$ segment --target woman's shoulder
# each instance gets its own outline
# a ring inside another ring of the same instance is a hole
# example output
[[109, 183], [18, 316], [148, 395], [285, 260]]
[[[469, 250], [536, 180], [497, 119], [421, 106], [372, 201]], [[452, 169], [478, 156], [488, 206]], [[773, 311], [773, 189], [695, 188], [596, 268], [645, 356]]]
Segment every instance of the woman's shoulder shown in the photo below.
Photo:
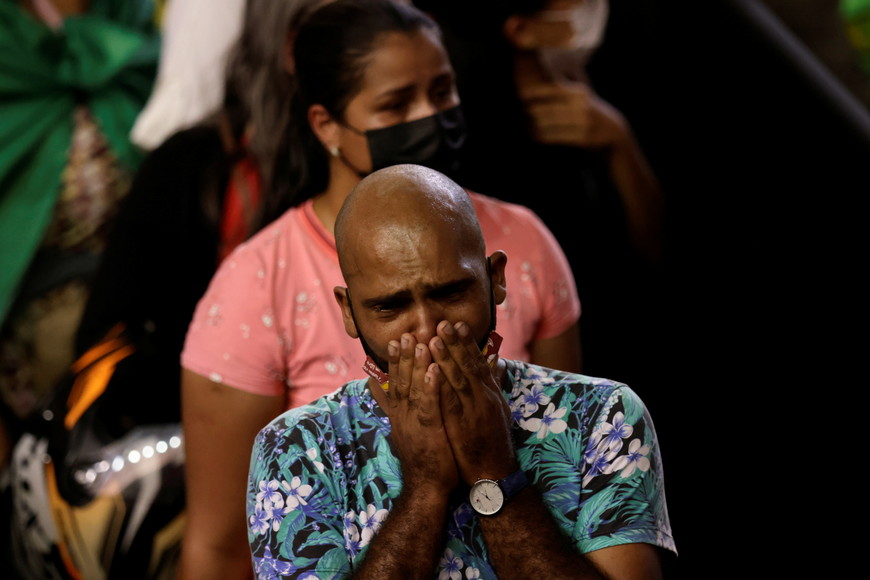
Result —
[[[297, 274], [312, 269], [332, 267], [332, 262], [337, 263], [337, 256], [334, 260], [327, 259], [334, 255], [334, 247], [330, 250], [327, 244], [321, 242], [311, 228], [305, 209], [306, 204], [311, 202], [305, 202], [301, 205], [292, 207], [236, 247], [221, 263], [220, 270], [254, 269], [259, 272], [260, 277], [265, 278], [276, 276], [280, 272]], [[296, 276], [288, 276], [291, 280]], [[322, 250], [321, 245], [327, 248]]]
[[469, 190], [469, 194], [474, 206], [484, 237], [489, 241], [506, 238], [522, 238], [527, 240], [543, 236], [549, 239], [552, 235], [542, 219], [531, 209], [523, 205], [502, 200], [494, 197]]
[[535, 212], [527, 206], [470, 190], [467, 190], [477, 213], [482, 227], [485, 222], [492, 221], [500, 221], [498, 222], [510, 221], [522, 223], [540, 223], [541, 221]]

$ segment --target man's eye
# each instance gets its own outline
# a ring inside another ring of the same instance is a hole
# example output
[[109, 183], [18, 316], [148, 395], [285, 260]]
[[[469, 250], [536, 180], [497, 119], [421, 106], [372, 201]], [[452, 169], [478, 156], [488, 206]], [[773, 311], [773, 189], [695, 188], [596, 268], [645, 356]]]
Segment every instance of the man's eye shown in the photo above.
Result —
[[442, 298], [446, 300], [453, 301], [458, 300], [464, 296], [464, 292], [460, 290], [456, 290], [444, 294]]

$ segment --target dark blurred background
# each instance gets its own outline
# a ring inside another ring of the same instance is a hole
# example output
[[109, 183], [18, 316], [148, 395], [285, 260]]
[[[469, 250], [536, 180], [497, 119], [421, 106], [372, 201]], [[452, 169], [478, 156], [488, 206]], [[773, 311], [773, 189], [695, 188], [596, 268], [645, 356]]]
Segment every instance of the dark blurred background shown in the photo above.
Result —
[[[861, 221], [870, 164], [867, 76], [851, 61], [835, 2], [725, 0], [613, 1], [606, 40], [589, 68], [598, 92], [627, 115], [662, 182], [668, 199], [665, 259], [655, 293], [658, 306], [645, 333], [649, 351], [628, 365], [624, 380], [635, 386], [652, 410], [662, 445], [670, 513], [680, 557], [668, 578], [726, 578], [787, 577], [786, 569], [800, 570], [805, 578], [827, 542], [841, 542], [841, 515], [850, 511], [828, 488], [826, 423], [849, 423], [863, 389], [854, 389], [862, 329], [859, 316], [866, 227]], [[846, 562], [834, 556], [823, 565], [829, 575]]]
[[861, 424], [862, 385], [858, 381], [863, 329], [858, 300], [867, 296], [860, 273], [867, 263], [863, 206], [870, 165], [870, 85], [851, 52], [835, 0], [610, 0], [610, 18], [604, 42], [589, 67], [596, 91], [625, 114], [662, 183], [667, 200], [665, 257], [649, 289], [649, 316], [630, 330], [644, 348], [627, 358], [616, 379], [630, 384], [650, 406], [661, 442], [670, 515], [680, 558], [667, 566], [667, 579], [810, 577], [813, 562], [825, 557], [823, 578], [840, 576], [843, 531], [861, 527], [851, 507], [863, 497], [859, 479], [841, 475], [860, 464], [860, 444], [845, 436], [850, 424]]

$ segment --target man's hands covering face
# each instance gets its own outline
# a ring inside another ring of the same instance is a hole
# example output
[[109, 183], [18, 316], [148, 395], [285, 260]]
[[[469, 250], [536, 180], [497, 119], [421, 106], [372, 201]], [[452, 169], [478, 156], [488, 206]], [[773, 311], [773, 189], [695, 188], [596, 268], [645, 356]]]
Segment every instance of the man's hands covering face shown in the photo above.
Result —
[[386, 394], [385, 410], [391, 422], [393, 448], [401, 461], [405, 485], [418, 489], [427, 487], [440, 494], [450, 493], [460, 479], [469, 485], [482, 477], [497, 479], [516, 471], [517, 465], [511, 439], [511, 414], [491, 367], [481, 353], [467, 324], [442, 321], [437, 328], [437, 335], [426, 344], [418, 343], [412, 335], [405, 333], [398, 342], [392, 341], [388, 348], [390, 387]]

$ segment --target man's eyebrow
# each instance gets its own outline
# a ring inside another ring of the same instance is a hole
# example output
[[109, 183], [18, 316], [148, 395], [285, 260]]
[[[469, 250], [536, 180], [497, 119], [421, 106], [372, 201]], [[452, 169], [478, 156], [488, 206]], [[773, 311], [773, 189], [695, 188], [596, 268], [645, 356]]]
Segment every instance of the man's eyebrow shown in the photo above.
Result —
[[[424, 286], [424, 291], [426, 295], [444, 295], [463, 290], [472, 286], [476, 280], [472, 275], [471, 276], [451, 281], [441, 284]], [[407, 301], [412, 299], [412, 292], [408, 289], [404, 289], [396, 292], [373, 297], [361, 301], [363, 307], [368, 308], [372, 308], [387, 303]]]
[[448, 294], [464, 290], [472, 286], [476, 281], [474, 277], [468, 277], [437, 285], [427, 287], [426, 293], [430, 295], [434, 294], [439, 295]]
[[403, 290], [396, 292], [382, 295], [362, 300], [362, 306], [366, 308], [372, 308], [387, 303], [405, 300], [409, 300], [411, 298], [411, 294], [410, 290]]

